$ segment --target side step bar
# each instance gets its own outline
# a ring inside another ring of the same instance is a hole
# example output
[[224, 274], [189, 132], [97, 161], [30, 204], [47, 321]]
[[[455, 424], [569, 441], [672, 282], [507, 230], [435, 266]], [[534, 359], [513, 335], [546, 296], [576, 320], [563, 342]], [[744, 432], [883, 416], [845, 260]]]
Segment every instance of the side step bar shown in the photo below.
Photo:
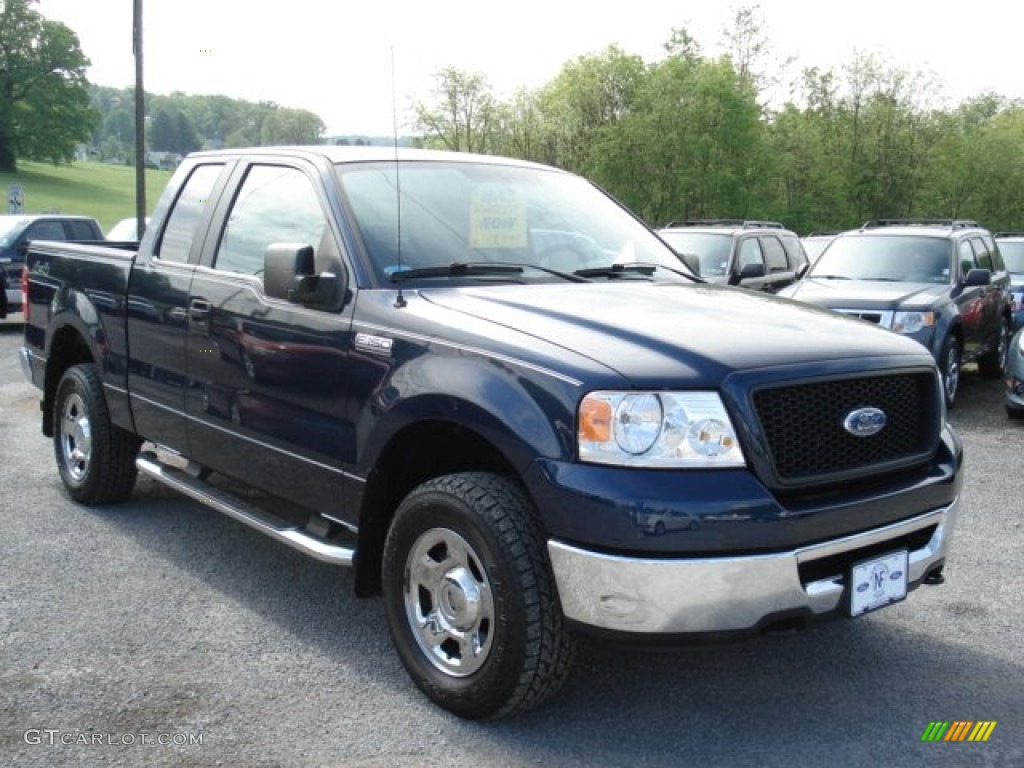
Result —
[[324, 562], [345, 566], [353, 566], [354, 549], [334, 545], [314, 536], [295, 525], [275, 518], [270, 514], [177, 468], [162, 462], [153, 452], [142, 452], [135, 461], [139, 471], [172, 488], [304, 553]]

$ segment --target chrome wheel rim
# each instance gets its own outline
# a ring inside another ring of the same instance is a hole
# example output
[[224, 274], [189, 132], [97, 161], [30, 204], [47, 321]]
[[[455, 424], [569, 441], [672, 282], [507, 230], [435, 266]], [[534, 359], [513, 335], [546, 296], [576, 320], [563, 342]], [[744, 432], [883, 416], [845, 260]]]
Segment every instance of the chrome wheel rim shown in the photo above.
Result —
[[960, 370], [959, 355], [956, 347], [952, 346], [947, 353], [947, 357], [945, 367], [945, 390], [947, 399], [950, 403], [954, 400], [958, 389]]
[[1004, 321], [1000, 328], [1000, 335], [998, 343], [997, 357], [998, 363], [1000, 367], [1000, 371], [1005, 371], [1008, 363], [1009, 337], [1009, 329]]
[[77, 394], [71, 394], [63, 404], [60, 428], [60, 443], [64, 464], [69, 475], [74, 482], [81, 482], [88, 472], [92, 449], [92, 440], [91, 427], [88, 410], [81, 396]]
[[404, 599], [407, 621], [418, 646], [436, 669], [455, 677], [463, 677], [473, 674], [483, 666], [492, 648], [495, 610], [491, 587], [479, 557], [463, 537], [448, 529], [430, 529], [419, 536], [409, 553], [405, 568]]

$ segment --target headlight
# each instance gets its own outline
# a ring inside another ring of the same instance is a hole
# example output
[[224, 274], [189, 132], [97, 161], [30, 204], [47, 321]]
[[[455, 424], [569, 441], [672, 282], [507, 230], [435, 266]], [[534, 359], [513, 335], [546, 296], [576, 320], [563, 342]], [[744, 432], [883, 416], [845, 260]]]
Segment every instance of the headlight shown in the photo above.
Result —
[[744, 467], [745, 461], [733, 427], [719, 395], [713, 392], [632, 392], [598, 391], [586, 395], [580, 404], [578, 418], [578, 444], [580, 460], [589, 462], [629, 466], [654, 467]]
[[935, 314], [931, 312], [906, 311], [904, 312], [895, 312], [893, 316], [893, 323], [892, 330], [902, 334], [912, 334], [925, 328], [934, 326], [935, 322]]

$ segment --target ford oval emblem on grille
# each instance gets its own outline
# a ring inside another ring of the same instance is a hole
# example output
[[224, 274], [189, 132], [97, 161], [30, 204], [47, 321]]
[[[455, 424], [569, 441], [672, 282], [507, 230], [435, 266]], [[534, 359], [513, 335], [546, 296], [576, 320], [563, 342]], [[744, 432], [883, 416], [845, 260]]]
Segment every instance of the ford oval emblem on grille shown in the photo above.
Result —
[[857, 409], [851, 412], [844, 419], [843, 426], [846, 431], [855, 437], [867, 437], [877, 434], [886, 426], [887, 418], [884, 412], [878, 408], [869, 407]]

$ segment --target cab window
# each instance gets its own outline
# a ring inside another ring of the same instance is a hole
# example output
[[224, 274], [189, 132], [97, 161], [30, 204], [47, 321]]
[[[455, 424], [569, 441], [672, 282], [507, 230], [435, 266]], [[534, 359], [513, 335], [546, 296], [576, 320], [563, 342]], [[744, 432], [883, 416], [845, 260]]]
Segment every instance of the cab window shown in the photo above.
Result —
[[172, 209], [156, 252], [157, 256], [163, 260], [183, 263], [189, 260], [195, 234], [203, 213], [210, 200], [213, 188], [223, 168], [221, 164], [198, 165], [186, 181]]
[[328, 227], [315, 188], [307, 176], [297, 169], [283, 166], [255, 165], [249, 169], [236, 196], [219, 244], [214, 264], [214, 269], [251, 275], [262, 275], [265, 253], [268, 246], [275, 243], [292, 243], [300, 245], [311, 245], [318, 253]]

